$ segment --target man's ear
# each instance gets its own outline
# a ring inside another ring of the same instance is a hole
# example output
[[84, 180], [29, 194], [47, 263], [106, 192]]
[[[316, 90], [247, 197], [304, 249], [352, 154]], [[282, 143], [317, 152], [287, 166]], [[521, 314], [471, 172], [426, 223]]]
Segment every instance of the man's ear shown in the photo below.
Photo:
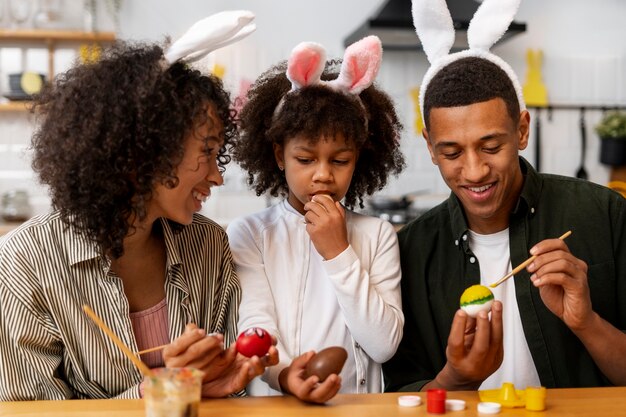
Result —
[[425, 140], [431, 157], [431, 161], [432, 161], [434, 165], [438, 165], [437, 161], [435, 157], [434, 153], [429, 137], [427, 129], [424, 127], [422, 131], [422, 134]]
[[518, 147], [520, 151], [525, 149], [528, 145], [530, 125], [530, 116], [529, 111], [525, 110], [520, 113], [520, 117], [518, 127], [519, 142]]
[[273, 145], [273, 149], [276, 162], [280, 170], [284, 170], [284, 150], [282, 145], [275, 143]]

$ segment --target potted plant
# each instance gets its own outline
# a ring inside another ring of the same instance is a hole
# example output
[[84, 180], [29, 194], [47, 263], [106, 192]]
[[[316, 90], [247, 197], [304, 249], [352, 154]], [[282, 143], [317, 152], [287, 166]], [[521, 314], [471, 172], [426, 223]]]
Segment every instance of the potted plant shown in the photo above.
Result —
[[620, 111], [614, 111], [606, 114], [596, 126], [595, 129], [601, 140], [600, 153], [600, 162], [607, 165], [614, 166], [622, 166], [626, 165], [626, 112]]

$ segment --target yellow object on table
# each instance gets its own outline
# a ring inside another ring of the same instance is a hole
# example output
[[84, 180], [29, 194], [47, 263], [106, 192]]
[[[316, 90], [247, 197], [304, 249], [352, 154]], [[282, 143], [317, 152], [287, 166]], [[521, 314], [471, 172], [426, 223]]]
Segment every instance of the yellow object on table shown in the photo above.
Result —
[[546, 407], [545, 403], [546, 401], [547, 391], [545, 387], [527, 387], [525, 392], [526, 394], [526, 409], [532, 411], [543, 411]]
[[517, 407], [524, 407], [526, 403], [526, 392], [523, 390], [515, 389], [514, 384], [505, 382], [500, 389], [482, 390], [479, 391], [479, 397], [482, 402], [495, 402], [500, 404], [504, 407], [512, 408]]

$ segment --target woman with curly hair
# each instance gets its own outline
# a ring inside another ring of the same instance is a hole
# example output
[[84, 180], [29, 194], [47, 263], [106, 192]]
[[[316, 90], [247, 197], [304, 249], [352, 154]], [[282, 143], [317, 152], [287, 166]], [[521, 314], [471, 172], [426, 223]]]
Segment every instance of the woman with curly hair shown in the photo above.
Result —
[[[140, 356], [149, 367], [193, 366], [204, 371], [202, 394], [209, 397], [224, 396], [241, 391], [251, 378], [263, 372], [265, 366], [279, 362], [274, 346], [267, 357], [247, 359], [236, 352], [234, 344], [240, 289], [224, 229], [197, 213], [215, 185], [221, 186], [223, 166], [230, 160], [225, 151], [237, 132], [230, 100], [219, 79], [190, 68], [183, 58], [195, 48], [181, 52], [177, 42], [164, 51], [159, 45], [120, 43], [105, 52], [98, 62], [76, 66], [60, 76], [37, 98], [34, 109], [40, 122], [32, 140], [34, 170], [49, 188], [54, 212], [30, 219], [0, 242], [0, 400], [89, 398], [138, 398], [142, 392], [142, 374], [81, 310], [87, 303], [134, 352], [166, 344], [165, 349]], [[200, 22], [206, 28], [202, 48], [228, 16], [216, 20], [215, 15]]]
[[[234, 144], [233, 156], [248, 173], [249, 182], [259, 195], [266, 192], [274, 196], [282, 195], [287, 198], [275, 206], [232, 222], [227, 230], [243, 291], [239, 323], [240, 328], [263, 327], [278, 338], [280, 365], [268, 369], [248, 386], [248, 392], [255, 396], [286, 392], [308, 402], [326, 402], [338, 392], [353, 393], [378, 392], [382, 390], [380, 364], [392, 357], [401, 339], [404, 318], [401, 310], [399, 253], [394, 228], [387, 222], [350, 211], [357, 203], [362, 206], [363, 196], [382, 189], [389, 175], [402, 171], [404, 161], [399, 149], [400, 125], [392, 103], [388, 96], [372, 84], [379, 68], [382, 51], [378, 37], [367, 37], [347, 49], [339, 71], [337, 61], [326, 62], [323, 48], [316, 43], [302, 43], [294, 49], [288, 63], [274, 66], [259, 78], [249, 93], [249, 100], [241, 112], [241, 136]], [[339, 375], [333, 374], [323, 381], [304, 371], [315, 352], [328, 346], [340, 346], [347, 350], [347, 361]]]

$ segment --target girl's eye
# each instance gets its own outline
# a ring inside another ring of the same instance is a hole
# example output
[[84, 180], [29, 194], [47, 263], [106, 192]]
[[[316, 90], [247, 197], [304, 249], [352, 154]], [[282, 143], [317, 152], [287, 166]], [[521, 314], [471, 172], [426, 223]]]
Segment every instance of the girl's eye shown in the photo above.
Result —
[[347, 160], [335, 160], [332, 162], [338, 165], [345, 165], [349, 163], [349, 161]]
[[299, 163], [306, 164], [310, 163], [311, 161], [311, 159], [305, 158], [296, 158], [296, 159]]

